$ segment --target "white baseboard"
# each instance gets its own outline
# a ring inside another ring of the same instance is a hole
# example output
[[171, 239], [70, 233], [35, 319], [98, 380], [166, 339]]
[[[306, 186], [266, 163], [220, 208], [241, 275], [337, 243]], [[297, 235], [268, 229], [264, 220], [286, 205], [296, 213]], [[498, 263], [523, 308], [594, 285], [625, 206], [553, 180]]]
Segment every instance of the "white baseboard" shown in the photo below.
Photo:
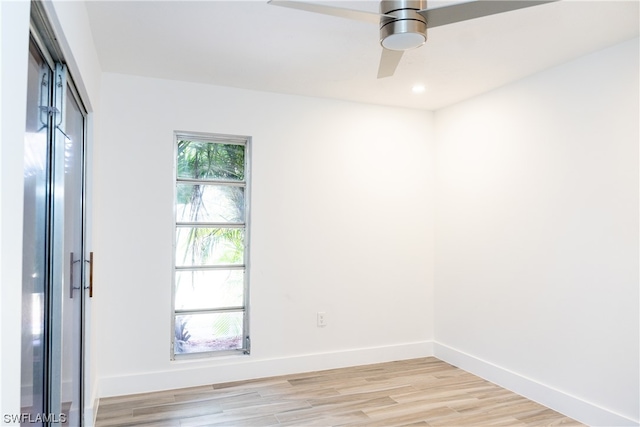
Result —
[[638, 426], [639, 422], [630, 419], [593, 404], [530, 379], [460, 351], [439, 343], [434, 343], [434, 356], [437, 358], [532, 400], [585, 424], [592, 426]]
[[99, 406], [99, 400], [98, 387], [94, 387], [93, 391], [91, 395], [88, 399], [91, 403], [89, 406], [89, 404], [85, 405], [84, 412], [84, 427], [94, 427], [96, 423], [96, 417], [98, 412]]
[[173, 362], [170, 370], [121, 376], [105, 377], [99, 379], [100, 397], [106, 397], [142, 393], [195, 386], [252, 379], [338, 368], [433, 356], [433, 341], [425, 341], [405, 344], [322, 353], [309, 354], [269, 359], [257, 359], [252, 356], [237, 356], [195, 361], [193, 360]]

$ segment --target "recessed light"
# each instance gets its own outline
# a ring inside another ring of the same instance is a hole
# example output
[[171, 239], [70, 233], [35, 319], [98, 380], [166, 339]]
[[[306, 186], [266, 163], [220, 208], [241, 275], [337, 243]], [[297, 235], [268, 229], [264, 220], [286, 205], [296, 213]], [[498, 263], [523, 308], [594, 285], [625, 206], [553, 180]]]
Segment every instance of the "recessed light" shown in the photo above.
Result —
[[412, 88], [412, 92], [417, 94], [425, 92], [426, 88], [423, 84], [415, 84]]

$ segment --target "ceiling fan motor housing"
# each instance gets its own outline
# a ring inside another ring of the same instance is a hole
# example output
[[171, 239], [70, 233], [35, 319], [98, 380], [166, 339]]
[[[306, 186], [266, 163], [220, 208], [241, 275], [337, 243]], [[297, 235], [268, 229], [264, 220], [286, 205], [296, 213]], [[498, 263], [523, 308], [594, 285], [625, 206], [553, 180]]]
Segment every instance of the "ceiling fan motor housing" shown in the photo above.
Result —
[[380, 4], [380, 13], [395, 16], [392, 18], [386, 17], [382, 17], [380, 23], [380, 42], [383, 47], [390, 50], [403, 51], [418, 47], [424, 44], [427, 39], [426, 33], [427, 25], [425, 17], [417, 12], [426, 9], [426, 0], [382, 0]]

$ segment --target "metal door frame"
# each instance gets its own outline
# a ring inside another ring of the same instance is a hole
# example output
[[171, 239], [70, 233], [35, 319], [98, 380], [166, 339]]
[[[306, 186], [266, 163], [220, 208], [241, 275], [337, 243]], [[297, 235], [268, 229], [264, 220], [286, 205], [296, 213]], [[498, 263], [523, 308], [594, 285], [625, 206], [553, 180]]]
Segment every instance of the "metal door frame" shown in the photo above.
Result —
[[[44, 413], [53, 416], [45, 425], [59, 426], [63, 420], [56, 418], [54, 414], [61, 414], [63, 321], [62, 314], [66, 267], [64, 247], [65, 197], [64, 191], [65, 169], [65, 145], [67, 136], [64, 130], [64, 115], [66, 96], [73, 96], [83, 118], [81, 148], [82, 152], [80, 173], [81, 187], [80, 196], [81, 244], [81, 259], [85, 260], [86, 244], [86, 226], [87, 140], [88, 118], [87, 109], [66, 67], [61, 50], [43, 7], [38, 1], [31, 1], [30, 35], [45, 61], [52, 70], [52, 98], [49, 104], [48, 141], [50, 145], [48, 187], [48, 206], [47, 210], [48, 232], [45, 292], [45, 324]], [[86, 272], [85, 261], [80, 265], [81, 289], [78, 294], [80, 298], [80, 324], [79, 368], [79, 419], [82, 426], [84, 422], [85, 378], [86, 291], [85, 281]]]

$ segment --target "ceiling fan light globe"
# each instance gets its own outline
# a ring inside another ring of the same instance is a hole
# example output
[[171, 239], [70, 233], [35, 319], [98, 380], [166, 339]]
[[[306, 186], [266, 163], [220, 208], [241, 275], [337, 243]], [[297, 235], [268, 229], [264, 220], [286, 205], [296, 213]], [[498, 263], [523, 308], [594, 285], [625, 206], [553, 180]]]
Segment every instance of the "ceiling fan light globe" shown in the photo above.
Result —
[[386, 49], [399, 51], [403, 51], [415, 48], [421, 46], [426, 42], [426, 38], [424, 34], [418, 33], [397, 33], [395, 34], [391, 34], [381, 40], [382, 46]]

